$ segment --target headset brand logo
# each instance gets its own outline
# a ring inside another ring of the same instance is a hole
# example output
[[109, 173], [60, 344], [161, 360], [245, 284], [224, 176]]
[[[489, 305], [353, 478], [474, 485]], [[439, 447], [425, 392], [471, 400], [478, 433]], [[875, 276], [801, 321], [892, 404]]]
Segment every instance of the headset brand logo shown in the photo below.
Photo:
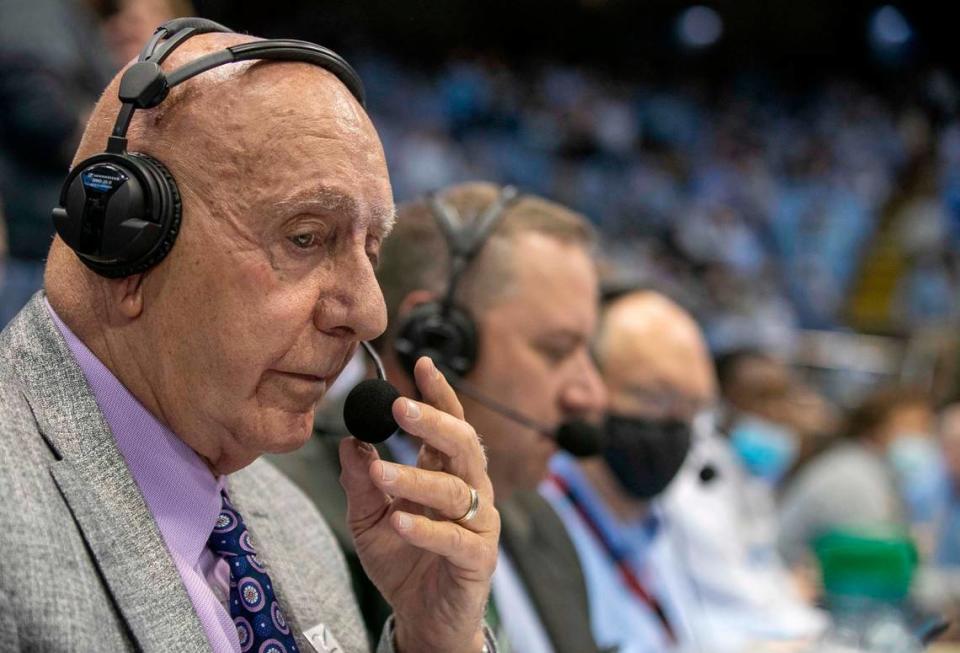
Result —
[[81, 178], [84, 188], [102, 193], [112, 192], [128, 180], [128, 176], [114, 166], [108, 165], [100, 165], [86, 171], [81, 174]]

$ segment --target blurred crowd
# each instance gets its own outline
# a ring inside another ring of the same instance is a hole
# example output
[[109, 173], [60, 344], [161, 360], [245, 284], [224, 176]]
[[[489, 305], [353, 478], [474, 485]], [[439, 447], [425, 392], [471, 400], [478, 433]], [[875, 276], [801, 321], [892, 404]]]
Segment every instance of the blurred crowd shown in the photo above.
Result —
[[752, 344], [789, 352], [795, 328], [837, 328], [849, 324], [849, 305], [857, 292], [863, 265], [884, 229], [896, 230], [902, 262], [882, 312], [884, 325], [899, 332], [927, 324], [956, 321], [958, 289], [956, 251], [960, 150], [960, 125], [954, 120], [959, 92], [948, 75], [934, 71], [896, 102], [849, 79], [828, 80], [799, 89], [761, 75], [743, 75], [725, 82], [690, 80], [663, 84], [611, 79], [599, 71], [552, 64], [519, 68], [497, 58], [453, 59], [439, 70], [424, 72], [378, 55], [360, 63], [369, 85], [374, 118], [383, 135], [397, 196], [402, 199], [451, 182], [480, 177], [513, 183], [576, 207], [598, 223], [606, 240], [603, 252], [636, 277], [656, 280], [690, 305], [706, 326], [711, 347], [718, 352]]
[[[960, 568], [960, 404], [949, 404], [925, 390], [881, 389], [848, 406], [838, 405], [792, 371], [789, 362], [800, 329], [851, 329], [865, 315], [888, 332], [906, 336], [928, 326], [957, 327], [960, 318], [960, 88], [940, 70], [922, 75], [898, 98], [849, 79], [829, 79], [797, 88], [754, 73], [722, 81], [676, 80], [666, 83], [611, 78], [602, 72], [553, 63], [516, 66], [497, 56], [453, 57], [431, 69], [410, 66], [382, 53], [354, 58], [368, 89], [371, 114], [383, 141], [398, 202], [465, 179], [511, 183], [571, 207], [593, 219], [601, 235], [601, 255], [613, 276], [654, 286], [693, 312], [717, 360], [721, 396], [716, 422], [744, 473], [739, 506], [757, 556], [780, 555], [813, 597], [819, 594], [814, 539], [836, 528], [869, 526], [909, 533], [916, 546], [920, 571], [915, 592], [921, 609], [960, 615], [960, 585], [947, 569]], [[89, 108], [111, 75], [137, 52], [156, 24], [184, 9], [162, 0], [127, 0], [87, 11], [72, 3], [36, 2], [48, 17], [23, 9], [7, 12], [0, 24], [0, 204], [7, 226], [0, 233], [0, 325], [8, 321], [42, 284], [42, 262], [53, 231], [49, 217]]]
[[840, 548], [863, 556], [860, 563], [874, 555], [885, 562], [868, 574], [873, 592], [882, 595], [897, 585], [890, 559], [869, 548], [903, 546], [914, 572], [911, 593], [914, 607], [956, 617], [960, 598], [960, 422], [960, 403], [949, 404], [939, 410], [926, 392], [906, 387], [880, 387], [869, 393], [851, 410], [841, 412], [825, 397], [803, 382], [783, 361], [755, 350], [740, 350], [720, 358], [718, 368], [722, 405], [721, 431], [747, 472], [742, 513], [757, 546], [772, 546], [803, 587], [814, 596], [829, 596], [832, 589], [851, 590], [849, 579], [835, 580], [844, 573], [830, 567], [832, 536], [850, 537]]

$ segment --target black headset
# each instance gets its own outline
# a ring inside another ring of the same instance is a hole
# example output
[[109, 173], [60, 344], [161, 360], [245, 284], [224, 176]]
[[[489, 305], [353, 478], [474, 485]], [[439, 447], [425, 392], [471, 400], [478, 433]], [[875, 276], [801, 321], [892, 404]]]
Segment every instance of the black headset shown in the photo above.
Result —
[[251, 60], [299, 61], [316, 65], [333, 73], [361, 104], [365, 106], [363, 85], [358, 75], [347, 62], [333, 51], [312, 43], [296, 40], [265, 40], [236, 45], [203, 56], [169, 73], [164, 73], [159, 66], [173, 51], [192, 36], [212, 32], [232, 33], [229, 28], [209, 20], [197, 18], [180, 18], [165, 23], [157, 28], [135, 63], [122, 75], [118, 94], [122, 104], [105, 152], [90, 157], [75, 165], [64, 182], [57, 207], [52, 214], [57, 233], [87, 267], [106, 278], [119, 278], [143, 272], [158, 264], [171, 250], [179, 232], [181, 221], [181, 198], [174, 178], [161, 162], [143, 153], [128, 152], [126, 135], [135, 110], [157, 107], [167, 96], [170, 89], [201, 73], [229, 63]]
[[465, 224], [456, 210], [435, 194], [427, 195], [427, 204], [445, 240], [450, 256], [450, 268], [447, 289], [441, 301], [425, 303], [415, 307], [399, 326], [394, 346], [402, 366], [412, 376], [417, 359], [428, 355], [441, 370], [462, 377], [470, 371], [477, 360], [478, 332], [475, 320], [466, 308], [457, 304], [455, 294], [461, 279], [503, 217], [506, 210], [521, 197], [513, 186], [502, 187], [496, 200], [469, 224]]

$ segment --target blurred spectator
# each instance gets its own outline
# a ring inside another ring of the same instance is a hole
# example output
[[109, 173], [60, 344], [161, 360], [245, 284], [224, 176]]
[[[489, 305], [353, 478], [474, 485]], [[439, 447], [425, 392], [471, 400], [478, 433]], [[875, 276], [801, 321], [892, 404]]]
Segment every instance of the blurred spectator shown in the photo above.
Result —
[[800, 381], [783, 360], [758, 350], [746, 349], [727, 353], [718, 359], [718, 376], [726, 413], [723, 420], [723, 430], [728, 434], [732, 446], [753, 476], [763, 480], [771, 487], [776, 487], [798, 460], [805, 459], [833, 429], [835, 419], [832, 407], [810, 387]]
[[960, 404], [954, 403], [944, 410], [940, 423], [940, 439], [949, 478], [949, 491], [947, 504], [942, 512], [939, 526], [935, 561], [938, 565], [954, 567], [960, 567]]
[[115, 67], [103, 42], [93, 5], [83, 0], [0, 0], [0, 193], [5, 203], [9, 243], [9, 256], [3, 312], [16, 313], [18, 305], [42, 284], [42, 263], [54, 233], [50, 213], [57, 203], [60, 189], [88, 111], [113, 74]]
[[138, 55], [140, 51], [159, 25], [175, 17], [195, 15], [189, 0], [110, 0], [112, 11], [104, 18], [103, 27], [105, 40], [112, 54], [116, 67], [122, 67]]
[[[781, 358], [755, 349], [738, 349], [719, 357], [717, 361], [718, 377], [721, 396], [720, 432], [726, 435], [729, 460], [718, 457], [725, 465], [724, 473], [731, 488], [730, 498], [743, 541], [755, 566], [772, 574], [784, 564], [778, 551], [779, 527], [777, 511], [777, 494], [783, 481], [800, 460], [804, 460], [833, 427], [835, 418], [833, 409], [824, 398], [800, 382]], [[795, 575], [803, 596], [812, 600], [817, 590], [805, 573]]]
[[[943, 485], [942, 461], [934, 437], [934, 417], [929, 400], [923, 393], [895, 388], [876, 391], [865, 399], [850, 415], [840, 441], [805, 465], [786, 489], [782, 500], [780, 542], [781, 550], [789, 563], [801, 562], [809, 544], [818, 536], [836, 527], [887, 525], [899, 525], [905, 528], [912, 522], [922, 529], [929, 525], [940, 503]], [[920, 538], [920, 550], [929, 552], [929, 543]]]

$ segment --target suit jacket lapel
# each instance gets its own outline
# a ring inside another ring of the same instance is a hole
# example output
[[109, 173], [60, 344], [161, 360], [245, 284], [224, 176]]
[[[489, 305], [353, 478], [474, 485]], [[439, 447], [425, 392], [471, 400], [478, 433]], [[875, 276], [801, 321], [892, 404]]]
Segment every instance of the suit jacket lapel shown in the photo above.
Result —
[[41, 294], [37, 294], [15, 326], [14, 343], [22, 349], [16, 354], [18, 372], [25, 382], [29, 400], [41, 432], [58, 459], [49, 469], [118, 607], [140, 649], [147, 651], [168, 651], [174, 646], [179, 650], [210, 651], [208, 640], [161, 536], [137, 486], [127, 468], [82, 373], [47, 312]]
[[585, 653], [598, 650], [591, 634], [586, 590], [576, 553], [562, 523], [547, 503], [534, 492], [517, 492], [507, 501], [498, 504], [502, 520], [501, 543], [511, 557], [557, 653]]

